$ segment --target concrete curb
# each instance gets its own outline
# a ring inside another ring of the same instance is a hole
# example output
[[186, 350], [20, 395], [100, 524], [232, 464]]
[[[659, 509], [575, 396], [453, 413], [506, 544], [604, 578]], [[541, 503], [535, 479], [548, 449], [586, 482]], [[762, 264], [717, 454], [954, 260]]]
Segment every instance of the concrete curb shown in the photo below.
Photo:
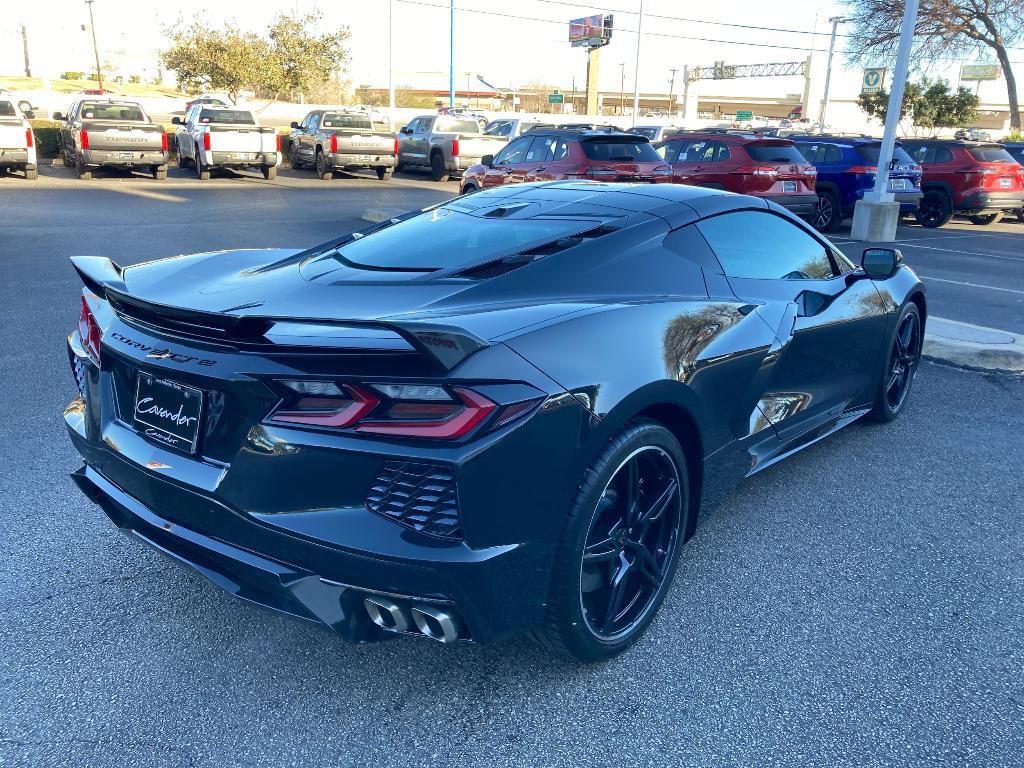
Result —
[[924, 357], [950, 363], [967, 368], [1014, 373], [1024, 373], [1024, 337], [1008, 332], [936, 317], [929, 317], [926, 324], [926, 331], [922, 353]]
[[396, 217], [408, 211], [397, 208], [371, 208], [364, 211], [360, 218], [365, 221], [375, 223]]

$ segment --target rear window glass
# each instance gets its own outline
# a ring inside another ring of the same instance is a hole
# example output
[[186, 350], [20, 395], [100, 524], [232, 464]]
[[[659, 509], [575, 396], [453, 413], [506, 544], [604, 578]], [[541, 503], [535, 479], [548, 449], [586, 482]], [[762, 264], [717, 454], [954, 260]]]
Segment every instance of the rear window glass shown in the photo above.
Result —
[[203, 109], [200, 114], [199, 118], [199, 122], [205, 124], [235, 124], [254, 125], [255, 121], [251, 113], [244, 110], [209, 110]]
[[646, 137], [651, 140], [655, 138], [658, 132], [657, 127], [637, 127], [632, 129], [633, 132]]
[[967, 149], [970, 155], [976, 160], [980, 162], [1014, 162], [1013, 157], [1002, 147], [992, 146], [990, 147], [971, 147]]
[[1007, 151], [1013, 158], [1019, 162], [1024, 161], [1024, 146], [1019, 147], [1008, 147]]
[[466, 133], [476, 133], [480, 132], [480, 127], [477, 122], [469, 120], [448, 119], [442, 118], [436, 121], [434, 129], [435, 132]]
[[586, 157], [592, 160], [615, 162], [660, 162], [662, 159], [648, 141], [644, 140], [631, 141], [617, 138], [608, 140], [603, 139], [582, 141], [581, 144]]
[[762, 162], [793, 163], [802, 164], [808, 162], [794, 144], [774, 144], [770, 145], [756, 144], [745, 144], [744, 148], [753, 161]]
[[487, 125], [484, 132], [486, 135], [497, 136], [510, 136], [512, 132], [513, 124], [511, 121], [496, 121]]
[[[860, 158], [873, 165], [877, 165], [880, 154], [881, 144], [868, 144], [856, 147], [856, 151]], [[895, 146], [893, 150], [893, 160], [898, 164], [915, 164], [914, 159], [900, 146]]]
[[426, 271], [452, 268], [511, 251], [522, 250], [592, 228], [595, 223], [559, 219], [551, 220], [523, 219], [503, 220], [480, 217], [441, 207], [424, 213], [342, 246], [337, 250], [344, 259], [359, 266]]
[[364, 115], [343, 114], [335, 113], [325, 113], [322, 124], [323, 127], [328, 128], [372, 129], [372, 124], [368, 117]]
[[119, 104], [93, 103], [87, 102], [82, 105], [80, 112], [83, 119], [128, 121], [144, 121], [147, 120], [139, 106], [128, 104]]
[[5, 117], [11, 117], [16, 116], [14, 106], [11, 102], [7, 101], [0, 101], [0, 116]]

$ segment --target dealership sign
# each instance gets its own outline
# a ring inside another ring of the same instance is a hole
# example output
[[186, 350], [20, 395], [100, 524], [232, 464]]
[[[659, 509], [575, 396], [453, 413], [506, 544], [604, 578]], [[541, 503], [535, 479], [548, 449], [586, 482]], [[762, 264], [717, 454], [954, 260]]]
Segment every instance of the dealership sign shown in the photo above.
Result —
[[880, 93], [884, 87], [886, 69], [882, 68], [868, 68], [863, 71], [861, 94], [869, 94]]
[[1001, 76], [1001, 69], [999, 65], [995, 64], [961, 64], [960, 80], [977, 81], [998, 80]]

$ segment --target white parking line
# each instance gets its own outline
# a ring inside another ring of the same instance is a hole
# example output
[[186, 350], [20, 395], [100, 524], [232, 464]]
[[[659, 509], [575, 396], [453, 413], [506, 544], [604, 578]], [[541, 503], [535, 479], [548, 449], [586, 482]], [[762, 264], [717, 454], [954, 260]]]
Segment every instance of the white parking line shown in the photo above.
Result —
[[904, 247], [910, 247], [949, 253], [972, 255], [976, 255], [986, 257], [1021, 262], [1024, 258], [1021, 258], [996, 254], [973, 251], [969, 251], [961, 249], [948, 249], [925, 245], [919, 245], [907, 242], [895, 241]]
[[921, 278], [927, 281], [933, 281], [990, 290], [1003, 292], [1007, 292], [1020, 295], [1024, 295], [1024, 290], [1011, 289], [968, 282], [945, 279], [919, 274]]

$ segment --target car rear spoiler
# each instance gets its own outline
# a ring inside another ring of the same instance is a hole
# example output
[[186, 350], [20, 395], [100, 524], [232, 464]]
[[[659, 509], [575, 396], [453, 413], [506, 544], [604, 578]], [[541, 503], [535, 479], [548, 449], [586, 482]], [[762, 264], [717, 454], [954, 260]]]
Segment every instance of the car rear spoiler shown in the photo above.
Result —
[[191, 333], [201, 332], [213, 341], [250, 343], [257, 342], [277, 323], [302, 324], [388, 331], [398, 336], [412, 348], [445, 371], [449, 371], [475, 352], [489, 346], [488, 342], [466, 329], [451, 324], [410, 321], [399, 322], [376, 320], [261, 316], [205, 312], [157, 304], [131, 296], [123, 279], [123, 269], [107, 257], [71, 256], [72, 265], [88, 289], [108, 300], [116, 311], [146, 322], [154, 318], [160, 318]]

